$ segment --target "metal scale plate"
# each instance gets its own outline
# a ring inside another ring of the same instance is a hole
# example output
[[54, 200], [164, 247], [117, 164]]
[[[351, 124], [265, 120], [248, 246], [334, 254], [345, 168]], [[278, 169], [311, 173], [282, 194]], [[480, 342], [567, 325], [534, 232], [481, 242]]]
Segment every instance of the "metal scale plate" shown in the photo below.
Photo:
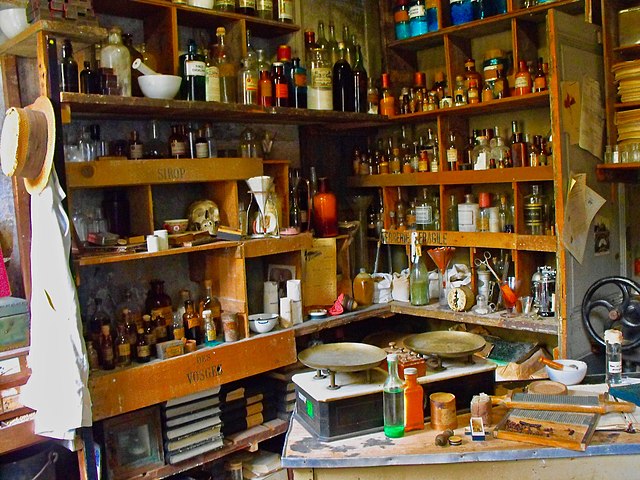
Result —
[[472, 358], [473, 354], [483, 349], [486, 343], [485, 339], [479, 335], [466, 332], [450, 331], [433, 331], [414, 335], [407, 337], [403, 340], [404, 346], [408, 349], [428, 357], [437, 357], [439, 366], [436, 370], [444, 368], [441, 364], [441, 359], [454, 359], [467, 357], [467, 363], [472, 363]]

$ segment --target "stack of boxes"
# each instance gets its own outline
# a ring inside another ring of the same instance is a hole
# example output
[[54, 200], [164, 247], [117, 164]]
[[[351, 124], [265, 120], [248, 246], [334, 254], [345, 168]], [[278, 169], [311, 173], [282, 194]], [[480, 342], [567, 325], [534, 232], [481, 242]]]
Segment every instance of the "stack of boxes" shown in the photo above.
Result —
[[56, 19], [71, 20], [76, 22], [81, 25], [97, 26], [98, 22], [93, 9], [91, 0], [29, 0], [26, 10], [27, 20], [31, 23], [39, 20]]

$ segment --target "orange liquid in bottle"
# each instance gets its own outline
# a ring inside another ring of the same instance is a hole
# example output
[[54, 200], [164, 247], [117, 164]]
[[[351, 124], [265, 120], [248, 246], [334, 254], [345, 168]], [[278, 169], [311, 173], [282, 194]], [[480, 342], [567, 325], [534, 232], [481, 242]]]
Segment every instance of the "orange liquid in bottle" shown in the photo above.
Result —
[[404, 368], [405, 383], [404, 396], [405, 418], [405, 432], [415, 430], [420, 430], [424, 429], [424, 417], [423, 402], [424, 394], [422, 386], [417, 383], [417, 370], [414, 368]]

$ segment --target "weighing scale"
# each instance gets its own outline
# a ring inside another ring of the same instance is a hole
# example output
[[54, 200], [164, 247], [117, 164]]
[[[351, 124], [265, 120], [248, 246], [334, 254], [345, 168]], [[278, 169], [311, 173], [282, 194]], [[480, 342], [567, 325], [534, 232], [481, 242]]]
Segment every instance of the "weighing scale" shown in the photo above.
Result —
[[[388, 373], [378, 366], [386, 356], [386, 352], [379, 347], [357, 343], [335, 343], [315, 346], [301, 352], [298, 357], [302, 363], [317, 370], [294, 375], [292, 379], [296, 390], [296, 417], [309, 431], [323, 441], [332, 441], [381, 430], [383, 426], [383, 410], [382, 389]], [[464, 336], [465, 342], [460, 343], [459, 332], [430, 332], [405, 338], [406, 348], [417, 337], [413, 347], [418, 354], [435, 355], [426, 344], [431, 344], [430, 340], [437, 338], [440, 348], [447, 351], [440, 358], [438, 371], [428, 370], [426, 375], [417, 379], [423, 387], [426, 400], [431, 393], [442, 391], [453, 393], [456, 397], [457, 410], [468, 410], [472, 396], [481, 392], [492, 394], [495, 389], [495, 364], [472, 355], [469, 348], [471, 342], [473, 351], [484, 346], [484, 339], [472, 333]], [[429, 402], [425, 401], [425, 418], [430, 415]], [[446, 334], [451, 334], [449, 345], [443, 346]], [[460, 346], [456, 355], [455, 342]]]

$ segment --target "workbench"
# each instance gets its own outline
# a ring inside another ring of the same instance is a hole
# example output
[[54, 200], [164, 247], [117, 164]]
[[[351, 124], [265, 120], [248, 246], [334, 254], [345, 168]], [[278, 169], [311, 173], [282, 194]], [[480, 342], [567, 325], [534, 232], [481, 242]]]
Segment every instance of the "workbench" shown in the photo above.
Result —
[[[463, 445], [457, 446], [437, 447], [434, 442], [439, 431], [432, 430], [427, 422], [425, 430], [409, 432], [401, 439], [388, 439], [382, 431], [331, 442], [321, 442], [310, 433], [293, 416], [283, 450], [282, 465], [293, 470], [295, 480], [398, 480], [421, 479], [455, 480], [480, 479], [538, 480], [556, 478], [564, 480], [600, 480], [607, 477], [618, 480], [640, 478], [640, 433], [632, 434], [621, 432], [596, 432], [585, 452], [556, 448], [492, 438], [488, 427], [486, 441], [472, 441], [470, 436], [464, 436], [464, 427], [469, 424], [469, 414], [458, 415], [458, 427], [454, 433], [463, 437]], [[494, 408], [493, 426], [506, 410]]]

